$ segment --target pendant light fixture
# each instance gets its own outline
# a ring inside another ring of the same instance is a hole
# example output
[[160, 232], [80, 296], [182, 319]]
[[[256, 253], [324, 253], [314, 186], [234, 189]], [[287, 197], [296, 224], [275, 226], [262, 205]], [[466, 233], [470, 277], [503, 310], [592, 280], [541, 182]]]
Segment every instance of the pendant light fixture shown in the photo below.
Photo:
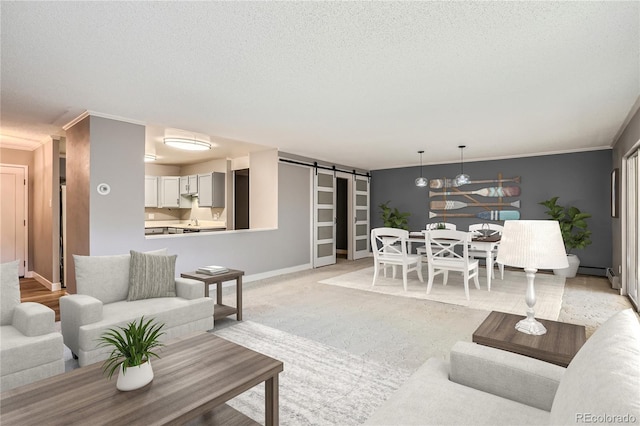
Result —
[[420, 177], [416, 178], [415, 181], [415, 185], [418, 187], [426, 187], [428, 182], [428, 181], [424, 176], [423, 178], [422, 167], [422, 155], [425, 151], [421, 150], [417, 152], [420, 154]]
[[460, 174], [456, 176], [455, 180], [456, 186], [459, 186], [467, 184], [470, 182], [470, 176], [464, 173], [463, 162], [463, 149], [467, 146], [465, 145], [459, 145], [458, 148], [460, 148], [461, 152], [461, 159], [460, 164], [461, 168], [461, 172]]

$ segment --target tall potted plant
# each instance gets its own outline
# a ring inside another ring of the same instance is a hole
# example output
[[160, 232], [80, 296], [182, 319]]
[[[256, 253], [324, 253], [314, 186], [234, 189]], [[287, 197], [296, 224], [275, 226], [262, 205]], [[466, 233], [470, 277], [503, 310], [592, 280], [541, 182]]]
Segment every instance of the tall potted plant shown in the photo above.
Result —
[[116, 385], [117, 389], [124, 391], [134, 390], [143, 387], [152, 381], [154, 376], [150, 361], [152, 357], [160, 357], [153, 351], [163, 345], [159, 341], [159, 337], [165, 333], [161, 331], [165, 324], [155, 323], [154, 319], [145, 320], [142, 316], [138, 321], [129, 322], [126, 327], [119, 327], [105, 331], [99, 339], [99, 346], [112, 349], [109, 356], [103, 363], [103, 371], [110, 379], [115, 371], [119, 370], [118, 379]]
[[396, 228], [408, 230], [408, 218], [411, 214], [408, 212], [401, 212], [396, 208], [392, 208], [388, 206], [390, 201], [380, 204], [379, 207], [381, 210], [381, 218], [385, 227]]
[[562, 206], [557, 203], [558, 197], [553, 197], [548, 200], [539, 203], [548, 209], [545, 213], [550, 216], [550, 219], [558, 221], [568, 257], [569, 267], [567, 268], [554, 270], [554, 274], [569, 277], [575, 277], [580, 263], [579, 257], [571, 252], [572, 250], [583, 249], [591, 244], [591, 232], [588, 228], [586, 221], [591, 215], [583, 212], [574, 206]]

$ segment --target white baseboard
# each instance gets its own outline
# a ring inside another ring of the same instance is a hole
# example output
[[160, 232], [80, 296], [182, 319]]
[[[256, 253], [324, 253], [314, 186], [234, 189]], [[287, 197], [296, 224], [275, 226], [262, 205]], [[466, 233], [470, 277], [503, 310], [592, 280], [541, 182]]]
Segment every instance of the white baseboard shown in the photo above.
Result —
[[269, 278], [280, 275], [296, 272], [312, 269], [312, 264], [304, 264], [286, 268], [250, 275], [243, 277], [243, 282], [250, 282], [259, 280]]
[[49, 289], [51, 291], [60, 291], [62, 287], [60, 282], [56, 283], [54, 283], [48, 280], [37, 273], [33, 271], [29, 271], [26, 275], [27, 277], [32, 278], [39, 282]]
[[[244, 284], [245, 283], [255, 281], [285, 274], [290, 273], [302, 271], [312, 269], [311, 264], [305, 264], [303, 265], [299, 265], [292, 267], [276, 270], [255, 274], [244, 276], [242, 280]], [[236, 283], [234, 279], [223, 283], [222, 282], [223, 287], [235, 286]], [[214, 295], [214, 292], [209, 293]]]

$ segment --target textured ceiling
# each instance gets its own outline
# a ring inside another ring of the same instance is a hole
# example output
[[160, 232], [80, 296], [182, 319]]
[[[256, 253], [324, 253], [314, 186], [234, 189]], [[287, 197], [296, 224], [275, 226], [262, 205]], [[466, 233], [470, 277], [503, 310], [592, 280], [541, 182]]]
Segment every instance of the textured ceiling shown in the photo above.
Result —
[[466, 144], [465, 160], [497, 158], [609, 148], [640, 94], [640, 2], [105, 2], [1, 2], [1, 115], [0, 132], [4, 142], [41, 141], [49, 135], [64, 134], [61, 127], [87, 109], [148, 124], [155, 129], [170, 127], [204, 133], [227, 144], [231, 140], [276, 147], [288, 152], [368, 170], [418, 164], [418, 150], [425, 149], [424, 164], [459, 161], [459, 144]]

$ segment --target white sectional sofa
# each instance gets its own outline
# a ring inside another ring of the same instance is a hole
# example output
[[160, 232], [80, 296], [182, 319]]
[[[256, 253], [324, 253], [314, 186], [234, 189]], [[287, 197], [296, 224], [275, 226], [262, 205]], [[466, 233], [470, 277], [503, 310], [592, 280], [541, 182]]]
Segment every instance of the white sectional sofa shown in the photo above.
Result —
[[[74, 256], [76, 277], [77, 294], [65, 296], [60, 299], [61, 328], [65, 343], [78, 358], [80, 367], [106, 359], [109, 350], [98, 347], [98, 339], [106, 329], [124, 325], [143, 316], [165, 324], [163, 340], [197, 331], [206, 331], [213, 328], [214, 300], [205, 296], [203, 283], [191, 279], [175, 278], [172, 271], [171, 276], [175, 291], [165, 297], [156, 296], [128, 301], [130, 278], [130, 274], [137, 274], [131, 269], [131, 254], [107, 256]], [[164, 254], [164, 250], [152, 253], [160, 256]]]
[[439, 359], [431, 358], [367, 420], [366, 425], [532, 425], [599, 424], [637, 424], [640, 420], [640, 327], [637, 315], [630, 308], [616, 314], [606, 322], [591, 336], [566, 368], [508, 352], [467, 342], [458, 342], [452, 349], [449, 363]]

